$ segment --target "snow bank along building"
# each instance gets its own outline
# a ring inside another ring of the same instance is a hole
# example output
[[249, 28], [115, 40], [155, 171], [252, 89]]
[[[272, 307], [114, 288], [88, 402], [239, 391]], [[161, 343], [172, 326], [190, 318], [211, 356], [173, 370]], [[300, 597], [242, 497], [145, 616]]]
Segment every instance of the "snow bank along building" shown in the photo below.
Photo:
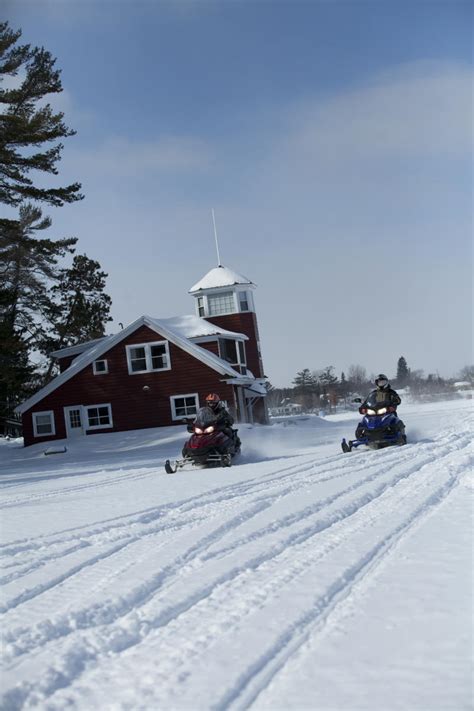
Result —
[[94, 433], [121, 431], [178, 424], [185, 418], [193, 417], [209, 392], [217, 392], [239, 422], [267, 422], [265, 382], [253, 296], [254, 284], [245, 277], [222, 265], [211, 270], [188, 291], [195, 299], [196, 314], [173, 318], [159, 319], [144, 315], [116, 334], [62, 349], [51, 354], [59, 361], [60, 374], [16, 409], [22, 415], [25, 446], [44, 441], [82, 436]]

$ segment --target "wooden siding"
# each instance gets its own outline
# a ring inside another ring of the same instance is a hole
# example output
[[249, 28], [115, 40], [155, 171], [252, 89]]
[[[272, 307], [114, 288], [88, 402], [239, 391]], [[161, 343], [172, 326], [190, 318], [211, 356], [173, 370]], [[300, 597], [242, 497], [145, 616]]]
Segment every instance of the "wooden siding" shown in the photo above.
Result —
[[197, 344], [195, 345], [198, 345], [203, 348], [213, 353], [217, 356], [219, 357], [219, 348], [217, 340], [213, 340], [215, 341], [210, 341]]
[[[23, 414], [25, 446], [67, 437], [66, 432], [63, 408], [67, 406], [111, 403], [113, 427], [89, 432], [94, 433], [121, 431], [179, 424], [172, 420], [170, 396], [198, 392], [201, 405], [209, 392], [216, 392], [228, 402], [230, 408], [235, 411], [234, 388], [222, 382], [223, 376], [173, 344], [169, 342], [171, 370], [129, 375], [127, 366], [126, 345], [147, 343], [167, 339], [143, 325], [136, 331], [100, 357], [108, 360], [108, 374], [94, 375], [92, 363], [44, 398]], [[33, 437], [32, 412], [54, 411], [56, 436]], [[149, 390], [143, 391], [144, 386], [148, 386]]]
[[247, 366], [256, 378], [264, 376], [263, 362], [258, 353], [257, 344], [259, 337], [256, 314], [252, 312], [245, 312], [243, 313], [238, 313], [218, 316], [206, 317], [206, 320], [222, 328], [235, 332], [247, 335], [249, 339], [245, 344], [247, 360]]

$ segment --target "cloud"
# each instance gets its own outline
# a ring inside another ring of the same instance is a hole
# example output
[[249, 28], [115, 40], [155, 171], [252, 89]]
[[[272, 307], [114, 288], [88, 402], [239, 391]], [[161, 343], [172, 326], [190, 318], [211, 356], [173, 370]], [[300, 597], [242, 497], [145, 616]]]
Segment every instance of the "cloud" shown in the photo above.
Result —
[[325, 100], [319, 100], [298, 110], [293, 120], [290, 119], [290, 137], [286, 149], [297, 156], [312, 160], [317, 157], [327, 161], [370, 160], [384, 158], [412, 158], [432, 156], [461, 157], [472, 149], [472, 115], [473, 73], [470, 67], [450, 63], [430, 62], [419, 62], [406, 65], [378, 76], [364, 86], [357, 87]]
[[75, 162], [76, 170], [85, 175], [93, 175], [97, 177], [109, 176], [115, 178], [139, 179], [145, 176], [182, 174], [192, 172], [199, 174], [208, 170], [212, 164], [214, 157], [212, 149], [207, 142], [197, 137], [177, 136], [167, 136], [156, 140], [142, 141], [134, 141], [122, 136], [108, 137], [95, 151], [81, 151], [71, 155], [69, 159]]

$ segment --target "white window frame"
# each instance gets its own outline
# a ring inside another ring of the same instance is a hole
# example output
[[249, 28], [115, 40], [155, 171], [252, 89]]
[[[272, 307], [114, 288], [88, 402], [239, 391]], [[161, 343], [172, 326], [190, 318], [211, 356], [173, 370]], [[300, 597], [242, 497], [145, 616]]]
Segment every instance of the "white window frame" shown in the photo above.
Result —
[[[55, 425], [55, 420], [54, 411], [50, 411], [32, 412], [32, 418], [34, 437], [44, 437], [53, 436], [56, 434]], [[44, 416], [49, 414], [52, 428], [52, 431], [47, 433], [38, 433], [37, 426], [36, 417], [40, 416]]]
[[[94, 375], [99, 375], [108, 374], [108, 360], [106, 359], [99, 359], [95, 361], [93, 361], [93, 371]], [[100, 362], [106, 363], [105, 364], [105, 369], [103, 370], [97, 370], [96, 365], [96, 364]]]
[[[246, 313], [250, 311], [251, 310], [250, 305], [251, 307], [250, 298], [250, 292], [246, 290], [239, 290], [237, 293], [238, 309], [240, 313]], [[245, 295], [245, 301], [247, 304], [247, 308], [245, 309], [242, 308], [242, 295]]]
[[[228, 288], [219, 292], [212, 293], [207, 295], [207, 315], [211, 317], [219, 317], [219, 316], [237, 313], [239, 312], [239, 308], [235, 290], [229, 289]], [[221, 312], [217, 314], [211, 313], [210, 302], [214, 297], [217, 298], [227, 295], [227, 294], [231, 294], [233, 303], [233, 308], [230, 310]]]
[[176, 412], [175, 399], [181, 398], [185, 398], [194, 397], [196, 404], [196, 414], [199, 409], [200, 405], [199, 404], [199, 397], [198, 393], [189, 393], [187, 394], [182, 394], [171, 396], [170, 395], [170, 399], [172, 418], [173, 421], [181, 421], [187, 417], [191, 417], [194, 415], [177, 415]]
[[[247, 368], [247, 355], [246, 351], [245, 342], [241, 339], [234, 338], [234, 339], [222, 336], [218, 340], [219, 353], [219, 357], [233, 367], [242, 367]], [[237, 360], [233, 362], [226, 360], [223, 355], [223, 350], [221, 347], [221, 340], [232, 340], [235, 344], [235, 348]], [[242, 344], [244, 354], [245, 362], [242, 361], [239, 347], [238, 343]]]
[[[128, 369], [128, 373], [131, 375], [136, 375], [151, 372], [161, 372], [171, 370], [171, 364], [169, 348], [169, 342], [165, 340], [152, 342], [126, 345], [126, 353]], [[151, 346], [165, 345], [165, 349], [168, 366], [164, 368], [153, 369], [152, 365]], [[132, 361], [131, 350], [138, 348], [144, 348], [145, 352], [146, 365], [146, 369], [137, 371], [132, 371]]]
[[[196, 303], [197, 315], [202, 318], [206, 316], [206, 311], [207, 305], [206, 300], [204, 295], [197, 296]], [[199, 312], [202, 310], [202, 313]]]
[[[86, 430], [109, 429], [113, 427], [112, 408], [110, 403], [103, 403], [99, 404], [91, 404], [83, 406], [84, 420], [86, 421], [83, 425], [84, 429]], [[106, 424], [90, 425], [89, 418], [89, 414], [88, 410], [91, 408], [99, 408], [102, 407], [107, 407], [109, 416], [110, 423]]]

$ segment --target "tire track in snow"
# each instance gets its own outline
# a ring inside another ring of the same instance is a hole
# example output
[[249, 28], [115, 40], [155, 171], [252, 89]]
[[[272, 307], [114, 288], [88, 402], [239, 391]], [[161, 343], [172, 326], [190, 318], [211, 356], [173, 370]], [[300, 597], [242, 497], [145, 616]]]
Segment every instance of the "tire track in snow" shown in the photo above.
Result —
[[[213, 707], [218, 711], [229, 708], [247, 708], [287, 660], [319, 625], [323, 625], [329, 615], [351, 592], [356, 584], [360, 581], [383, 560], [393, 547], [420, 519], [447, 496], [457, 480], [452, 474], [443, 484], [429, 493], [417, 507], [394, 528], [390, 529], [355, 562], [347, 568], [331, 582], [324, 594], [319, 595], [312, 608], [281, 633], [276, 641], [245, 672]], [[194, 598], [184, 611], [181, 605], [176, 605], [174, 610], [169, 610], [167, 617], [163, 614], [155, 620], [147, 620], [145, 629], [138, 627], [124, 629], [122, 637], [116, 635], [109, 638], [108, 642], [103, 630], [97, 630], [93, 637], [80, 640], [78, 644], [84, 646], [80, 672], [72, 675], [64, 686], [70, 686], [86, 671], [89, 663], [95, 663], [111, 652], [119, 653], [144, 641], [148, 635], [158, 628], [173, 627], [168, 631], [180, 649], [179, 631], [177, 635], [176, 625], [183, 627], [181, 616], [195, 615], [194, 625], [188, 621], [182, 632], [186, 636], [189, 630], [193, 628], [193, 641], [186, 640], [186, 656], [204, 654], [202, 638], [195, 641], [195, 625], [207, 628], [209, 617], [196, 607], [198, 603], [209, 605], [215, 585], [205, 594]], [[232, 593], [235, 588], [235, 578], [228, 577], [216, 587], [229, 590], [230, 598], [225, 609], [226, 600], [217, 610], [223, 618], [222, 624], [228, 626], [229, 610], [233, 609]], [[44, 687], [43, 692], [48, 699], [51, 692], [55, 695], [58, 686], [54, 684], [48, 688]], [[376, 517], [385, 521], [386, 511], [386, 507], [375, 511]], [[351, 539], [353, 532], [351, 527], [346, 533], [346, 537], [339, 546]], [[431, 468], [425, 472], [426, 484], [431, 481]], [[73, 642], [70, 652], [78, 655], [77, 642]], [[60, 693], [57, 702], [47, 708], [61, 708]], [[409, 499], [412, 492], [406, 491], [402, 496]], [[261, 570], [264, 560], [253, 571]], [[300, 562], [301, 569], [305, 569], [305, 560]], [[242, 574], [248, 576], [248, 570], [241, 570]], [[183, 673], [178, 669], [175, 674]]]
[[[75, 540], [79, 534], [84, 537], [108, 530], [115, 525], [122, 527], [126, 527], [137, 520], [140, 522], [153, 519], [173, 511], [187, 511], [186, 505], [196, 509], [196, 504], [205, 506], [214, 500], [210, 497], [222, 494], [220, 498], [215, 499], [216, 504], [229, 498], [225, 493], [230, 489], [238, 488], [234, 496], [238, 496], [239, 491], [244, 493], [246, 489], [262, 481], [265, 477], [259, 476], [244, 482], [234, 483], [229, 483], [206, 492], [191, 496], [181, 500], [150, 507], [141, 511], [112, 518], [97, 522], [92, 527], [88, 524], [73, 527], [51, 534], [40, 535], [34, 539], [26, 538], [0, 545], [0, 556], [9, 556], [18, 552], [22, 553], [31, 549], [35, 550], [44, 546], [43, 540], [48, 545], [54, 541], [49, 540], [64, 533], [70, 536], [61, 540], [67, 541]], [[310, 462], [303, 465], [298, 464], [285, 467], [272, 473], [274, 475], [283, 472], [283, 476], [291, 476], [294, 470], [303, 470], [306, 466], [311, 467], [315, 457], [311, 457]]]
[[[96, 553], [80, 563], [74, 565], [68, 570], [45, 583], [40, 584], [24, 591], [0, 606], [0, 612], [7, 612], [65, 582], [71, 577], [82, 572], [89, 567], [104, 560], [134, 543], [139, 539], [162, 532], [170, 526], [165, 524], [149, 531], [126, 536], [124, 541], [106, 549], [103, 553]], [[246, 521], [272, 505], [273, 501], [293, 492], [301, 486], [307, 487], [307, 478], [302, 481], [295, 481], [285, 490], [279, 490], [269, 496], [259, 497], [246, 512], [240, 512], [235, 519], [229, 521], [201, 540], [185, 554], [180, 556], [176, 562], [176, 567], [186, 564], [191, 560], [199, 555], [230, 529], [241, 525]], [[326, 461], [317, 466], [312, 462], [303, 466], [299, 465], [289, 467], [290, 474], [286, 471], [288, 467], [283, 468], [284, 478], [301, 474], [306, 474], [310, 471], [316, 473], [327, 466]], [[316, 505], [315, 511], [339, 497], [371, 480], [379, 477], [378, 463], [374, 462], [372, 466], [377, 469], [374, 474], [327, 499]], [[319, 484], [342, 476], [353, 475], [368, 467], [363, 466], [318, 480], [314, 483]], [[230, 484], [231, 490], [231, 497], [227, 491], [227, 496], [218, 498], [220, 516], [222, 501], [228, 502], [235, 498], [240, 505], [243, 493], [233, 491], [234, 487]], [[155, 584], [166, 579], [161, 573], [152, 578], [153, 584], [149, 586], [151, 590], [150, 595], [156, 592]], [[178, 524], [174, 521], [170, 527], [178, 531], [184, 528], [189, 524], [189, 520]], [[46, 562], [56, 562], [64, 556], [60, 553], [56, 555], [48, 555]], [[153, 520], [161, 514], [155, 510], [147, 513], [146, 520]], [[37, 561], [35, 565], [31, 565], [24, 575], [43, 566], [43, 562]], [[299, 512], [294, 518], [295, 520], [315, 512], [313, 510]], [[265, 484], [265, 491], [273, 487], [275, 478], [273, 474], [271, 481]], [[260, 480], [252, 480], [253, 488], [260, 487]], [[238, 489], [244, 488], [248, 490], [249, 486], [247, 482], [238, 485]], [[81, 550], [91, 545], [82, 540]], [[8, 583], [16, 579], [12, 573], [8, 578]], [[190, 508], [183, 509], [193, 511], [195, 507]], [[96, 619], [96, 609], [94, 609], [94, 619]], [[213, 499], [212, 504], [217, 503]], [[119, 524], [123, 527], [127, 524]], [[203, 507], [202, 502], [198, 504]], [[197, 525], [202, 521], [198, 520]]]
[[[45, 540], [41, 543], [35, 542], [31, 545], [37, 550], [47, 549], [47, 553], [41, 557], [26, 563], [18, 571], [18, 563], [13, 564], [17, 570], [0, 578], [0, 583], [8, 583], [26, 575], [50, 562], [54, 562], [69, 554], [92, 545], [86, 538], [97, 538], [99, 534], [97, 528], [93, 528], [88, 535], [81, 534], [80, 543], [77, 543], [77, 536], [70, 535], [62, 539], [57, 539], [54, 533], [51, 540]], [[136, 540], [136, 534], [131, 535], [126, 531], [131, 525], [139, 523], [148, 523], [163, 515], [160, 508], [148, 510], [145, 515], [141, 514], [131, 522], [129, 520], [116, 525], [118, 530], [125, 529], [123, 534], [116, 536], [114, 540], [128, 537], [132, 542]], [[244, 494], [239, 490], [245, 487], [247, 495], [255, 493], [256, 484], [260, 488], [261, 481], [253, 481], [252, 486], [246, 484], [238, 487], [239, 491], [233, 491], [230, 497], [228, 491], [225, 497], [218, 498], [218, 503], [229, 502], [233, 499], [237, 499], [239, 504]], [[292, 466], [291, 474], [285, 473], [285, 479], [290, 475], [293, 479], [296, 474], [306, 474], [313, 469], [317, 474], [317, 467], [312, 463], [302, 466]], [[344, 476], [353, 475], [358, 472], [359, 468], [357, 468], [317, 480], [320, 484]], [[293, 491], [300, 485], [299, 481], [294, 481], [288, 489], [279, 491], [271, 498], [278, 498], [284, 496]], [[54, 553], [50, 552], [52, 545], [67, 544], [71, 542], [75, 544], [65, 550]], [[20, 544], [4, 551], [4, 556], [9, 552], [24, 552], [28, 551], [28, 546]], [[177, 530], [183, 528], [192, 521], [191, 516], [187, 521], [174, 522], [170, 525]], [[110, 533], [114, 526], [99, 530], [103, 535], [106, 531], [109, 536], [106, 542], [110, 543]], [[167, 529], [170, 524], [164, 524], [151, 532], [160, 532]], [[210, 502], [199, 502], [199, 507], [213, 505], [217, 501]], [[184, 507], [184, 510], [193, 512], [197, 507], [192, 505]], [[274, 477], [271, 481], [266, 483], [264, 491], [267, 491], [274, 482]], [[265, 503], [269, 504], [268, 498], [264, 497]], [[302, 485], [306, 486], [306, 479]], [[143, 535], [150, 535], [146, 531]], [[323, 463], [320, 468], [326, 467]], [[359, 470], [365, 470], [364, 466]], [[377, 466], [374, 462], [373, 467]]]
[[[189, 599], [184, 600], [170, 608], [163, 610], [156, 619], [141, 620], [141, 624], [145, 624], [145, 629], [151, 630], [173, 623], [183, 614], [195, 607], [201, 601], [205, 602], [216, 589], [223, 585], [231, 583], [240, 575], [245, 574], [250, 564], [255, 571], [286, 549], [284, 545], [278, 553], [273, 550], [268, 554], [258, 556], [256, 560], [251, 561], [247, 560], [245, 564], [238, 569], [229, 570], [223, 577], [214, 581]], [[122, 641], [120, 632], [112, 631], [111, 635], [107, 635], [102, 628], [99, 637], [92, 646], [96, 648], [96, 657], [101, 656], [104, 652], [103, 646], [104, 640], [112, 639], [112, 650], [128, 648], [143, 641], [142, 630], [132, 635], [128, 632], [122, 630]], [[296, 546], [301, 544], [303, 539], [294, 539], [290, 544], [288, 540], [286, 545]], [[136, 614], [137, 605], [132, 601], [128, 611]], [[329, 522], [328, 528], [336, 522], [341, 521], [342, 517], [339, 514], [336, 521]], [[79, 626], [83, 631], [84, 627], [77, 619], [75, 627]], [[93, 622], [99, 623], [103, 618], [99, 615]], [[397, 478], [406, 478], [409, 474], [405, 472]], [[91, 646], [89, 642], [87, 645], [89, 657]], [[320, 532], [321, 528], [313, 532], [313, 535]], [[310, 532], [306, 531], [305, 538], [309, 537]], [[111, 621], [116, 622], [116, 620], [110, 620], [106, 622], [109, 626]], [[96, 632], [92, 623], [92, 633]], [[355, 506], [356, 511], [362, 507]], [[47, 634], [51, 634], [51, 630], [47, 630]], [[48, 639], [42, 641], [48, 644]], [[392, 487], [396, 484], [392, 480]], [[350, 516], [354, 512], [346, 513]], [[421, 466], [419, 460], [417, 466]], [[80, 640], [79, 644], [84, 644]], [[124, 613], [123, 609], [119, 612]]]
[[[408, 518], [396, 527], [336, 579], [324, 594], [315, 600], [314, 607], [304, 614], [293, 624], [283, 631], [276, 641], [237, 681], [234, 687], [228, 691], [217, 703], [212, 706], [213, 711], [222, 711], [229, 709], [248, 709], [269, 684], [275, 676], [308, 639], [320, 630], [326, 623], [328, 618], [354, 591], [383, 561], [396, 545], [426, 516], [446, 499], [458, 482], [457, 476], [451, 474], [450, 478], [427, 497], [423, 503], [414, 510]], [[465, 470], [464, 461], [458, 472]]]

